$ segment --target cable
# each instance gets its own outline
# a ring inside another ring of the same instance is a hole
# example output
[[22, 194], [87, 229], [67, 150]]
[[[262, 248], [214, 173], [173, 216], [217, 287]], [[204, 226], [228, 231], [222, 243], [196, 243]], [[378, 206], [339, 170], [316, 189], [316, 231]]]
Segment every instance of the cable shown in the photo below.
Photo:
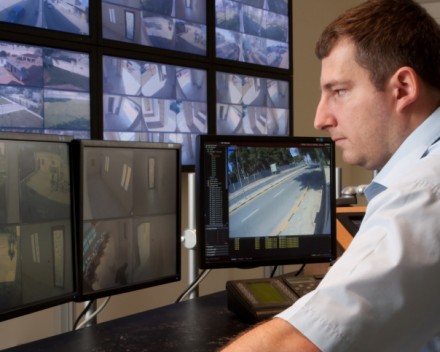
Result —
[[[306, 264], [304, 262], [300, 268], [294, 275], [295, 276], [299, 276], [304, 269]], [[273, 269], [271, 273], [270, 278], [273, 278], [278, 267], [278, 265], [275, 265], [273, 268]]]
[[270, 278], [273, 278], [278, 267], [278, 265], [275, 265], [273, 268], [273, 269], [270, 275]]
[[112, 296], [110, 296], [106, 298], [106, 299], [97, 310], [80, 324], [77, 326], [75, 330], [77, 330], [83, 327], [84, 326], [97, 315], [103, 310], [109, 301], [111, 297]]
[[79, 315], [74, 323], [73, 328], [72, 330], [76, 330], [77, 326], [82, 318], [87, 312], [94, 303], [97, 300], [93, 300], [89, 301], [85, 308], [82, 311]]
[[190, 284], [190, 285], [177, 299], [175, 303], [179, 303], [198, 286], [204, 278], [208, 275], [211, 270], [212, 269], [204, 269], [199, 275], [194, 281], [194, 282]]
[[299, 276], [304, 269], [306, 264], [305, 263], [303, 264], [302, 265], [299, 270], [295, 273], [295, 276]]

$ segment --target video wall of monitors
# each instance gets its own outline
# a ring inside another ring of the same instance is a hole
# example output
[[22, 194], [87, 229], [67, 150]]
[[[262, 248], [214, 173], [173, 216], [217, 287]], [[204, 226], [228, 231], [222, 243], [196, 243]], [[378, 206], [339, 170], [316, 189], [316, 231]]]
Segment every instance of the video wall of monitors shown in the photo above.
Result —
[[182, 171], [195, 171], [196, 136], [206, 134], [260, 135], [271, 136], [293, 136], [292, 2], [288, 0], [100, 0], [3, 0], [0, 7], [0, 118], [0, 131], [64, 134], [83, 139], [161, 142], [182, 144]]
[[[173, 171], [195, 172], [198, 136], [231, 135], [259, 135], [275, 139], [294, 135], [293, 126], [292, 1], [285, 0], [0, 0], [0, 134], [19, 133], [22, 139], [43, 139], [56, 135], [58, 143], [42, 141], [25, 143], [0, 142], [0, 199], [14, 211], [0, 215], [3, 227], [0, 237], [0, 320], [73, 299], [78, 299], [72, 267], [82, 269], [70, 253], [73, 248], [71, 236], [76, 230], [71, 221], [68, 209], [72, 207], [67, 165], [71, 155], [65, 142], [71, 139], [89, 142], [122, 143], [128, 142], [166, 145], [180, 162]], [[142, 216], [142, 224], [134, 221], [120, 222], [121, 234], [126, 230], [139, 245], [161, 236], [154, 230], [156, 225], [173, 226], [179, 222], [180, 210], [176, 207], [172, 212], [164, 205], [162, 214], [151, 213], [159, 203], [155, 201]], [[180, 275], [178, 266], [171, 262], [162, 267], [165, 271], [152, 278], [145, 270], [140, 280], [133, 273], [147, 256], [145, 251], [135, 251], [127, 273], [131, 284], [138, 288], [177, 280]], [[169, 156], [149, 157], [149, 179], [155, 179], [155, 186], [144, 184], [138, 188], [155, 195], [160, 185], [171, 177]], [[126, 292], [128, 287], [99, 286], [83, 281], [79, 300], [102, 296], [107, 288], [116, 293]], [[100, 239], [93, 231], [100, 228], [84, 213], [83, 239]], [[161, 263], [162, 258], [151, 252], [154, 262]], [[74, 270], [84, 279], [91, 278], [79, 270]], [[136, 199], [136, 207], [147, 199]], [[155, 242], [151, 250], [163, 247]], [[87, 263], [88, 251], [80, 264]], [[97, 162], [98, 158], [90, 157], [90, 164]], [[35, 287], [45, 294], [35, 295]], [[106, 160], [119, 161], [117, 155]], [[176, 241], [176, 253], [181, 249]], [[44, 206], [37, 209], [35, 202]], [[43, 271], [52, 274], [40, 276]], [[105, 162], [99, 166], [105, 170]], [[17, 191], [16, 197], [8, 197]], [[175, 221], [167, 221], [170, 215]]]

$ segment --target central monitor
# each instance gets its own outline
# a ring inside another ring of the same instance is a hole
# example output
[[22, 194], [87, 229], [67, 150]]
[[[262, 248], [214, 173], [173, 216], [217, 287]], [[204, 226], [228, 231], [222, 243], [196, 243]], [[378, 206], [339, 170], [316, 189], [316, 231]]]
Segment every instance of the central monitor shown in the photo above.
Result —
[[282, 137], [201, 135], [198, 140], [199, 144], [196, 168], [198, 202], [197, 237], [199, 252], [199, 267], [205, 268], [248, 267], [272, 265], [329, 262], [336, 258], [336, 246], [334, 180], [335, 173], [334, 144], [329, 138], [301, 137]]
[[79, 177], [77, 181], [79, 194], [78, 229], [80, 234], [79, 257], [79, 280], [77, 301], [103, 297], [180, 280], [180, 144], [86, 140], [75, 140], [74, 145], [76, 165]]

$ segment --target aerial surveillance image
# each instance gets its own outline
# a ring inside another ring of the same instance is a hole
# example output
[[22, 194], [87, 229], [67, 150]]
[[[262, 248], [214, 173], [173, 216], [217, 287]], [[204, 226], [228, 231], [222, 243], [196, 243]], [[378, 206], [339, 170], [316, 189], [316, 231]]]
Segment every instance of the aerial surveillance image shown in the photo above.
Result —
[[101, 147], [103, 148], [90, 148], [85, 152], [83, 182], [83, 259], [82, 268], [84, 292], [91, 293], [107, 289], [114, 289], [166, 277], [174, 273], [176, 261], [175, 256], [176, 247], [165, 245], [174, 242], [176, 223], [176, 212], [173, 194], [176, 192], [175, 177], [176, 160], [168, 150], [143, 150]]
[[90, 122], [89, 54], [22, 44], [10, 42], [0, 42], [0, 130], [18, 132], [63, 133], [85, 138], [89, 137]]
[[0, 283], [0, 312], [12, 310], [16, 308], [69, 293], [73, 290], [73, 276], [71, 230], [71, 201], [69, 151], [66, 144], [40, 142], [4, 140], [0, 142]]
[[89, 16], [89, 0], [2, 0], [0, 6], [0, 21], [22, 25], [82, 35], [89, 35], [89, 24], [88, 20]]
[[219, 134], [262, 135], [273, 135], [279, 136], [288, 135], [289, 131], [289, 83], [286, 81], [221, 72], [217, 72], [216, 77], [217, 117], [217, 131]]
[[174, 50], [199, 55], [206, 55], [207, 40], [206, 35], [206, 0], [163, 0], [159, 1], [155, 0], [127, 1], [102, 0], [103, 38], [170, 50]]
[[195, 155], [195, 143], [196, 135], [207, 133], [208, 128], [207, 113], [207, 70], [172, 65], [168, 64], [108, 56], [104, 56], [103, 75], [104, 139], [109, 140], [161, 142], [182, 144], [183, 165], [194, 163]]
[[262, 65], [285, 69], [289, 68], [289, 34], [288, 11], [287, 1], [283, 0], [247, 1], [215, 0], [216, 12], [216, 54], [218, 58]]

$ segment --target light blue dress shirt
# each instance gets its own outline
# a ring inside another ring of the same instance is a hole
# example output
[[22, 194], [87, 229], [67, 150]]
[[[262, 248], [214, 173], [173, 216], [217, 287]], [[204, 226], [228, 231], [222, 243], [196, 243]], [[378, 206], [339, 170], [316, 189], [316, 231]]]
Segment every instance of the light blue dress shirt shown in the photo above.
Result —
[[[346, 251], [326, 275], [317, 289], [296, 302], [293, 306], [277, 316], [287, 320], [324, 351], [350, 352], [393, 351], [435, 351], [435, 337], [440, 331], [440, 142], [434, 143], [440, 136], [440, 108], [408, 137], [389, 161], [374, 179], [380, 192], [371, 199], [359, 231]], [[377, 186], [372, 186], [366, 193]]]

